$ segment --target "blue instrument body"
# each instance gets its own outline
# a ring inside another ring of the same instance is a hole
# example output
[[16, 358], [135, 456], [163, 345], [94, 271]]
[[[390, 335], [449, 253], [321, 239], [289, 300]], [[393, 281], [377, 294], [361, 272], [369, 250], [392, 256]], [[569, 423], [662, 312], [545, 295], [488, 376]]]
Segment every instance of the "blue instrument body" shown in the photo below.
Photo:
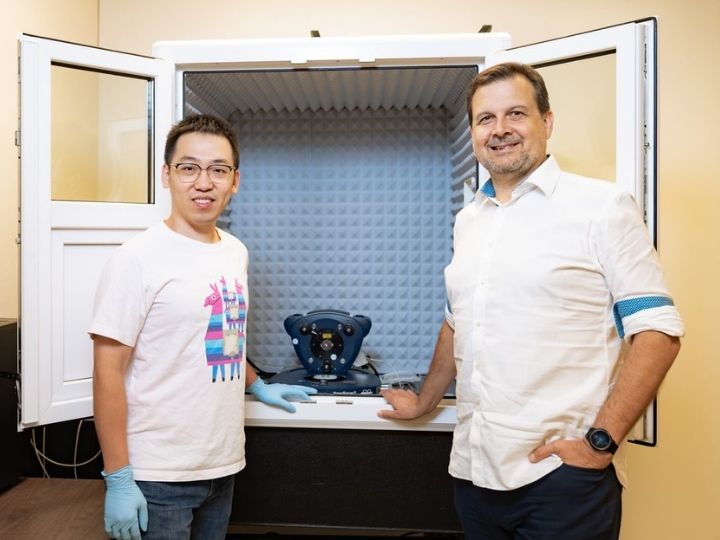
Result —
[[303, 367], [279, 373], [271, 378], [269, 382], [306, 385], [317, 389], [319, 393], [336, 394], [376, 394], [380, 387], [380, 379], [376, 373], [352, 367], [360, 351], [363, 340], [373, 325], [368, 317], [361, 315], [351, 316], [349, 312], [329, 309], [311, 311], [306, 314], [294, 314], [287, 317], [284, 322], [284, 326], [291, 339], [295, 351]]
[[284, 320], [285, 331], [290, 335], [296, 354], [305, 369], [310, 375], [325, 374], [341, 375], [349, 371], [359, 352], [364, 338], [370, 331], [372, 324], [370, 319], [362, 315], [351, 316], [348, 312], [336, 310], [313, 310], [304, 315], [295, 313]]

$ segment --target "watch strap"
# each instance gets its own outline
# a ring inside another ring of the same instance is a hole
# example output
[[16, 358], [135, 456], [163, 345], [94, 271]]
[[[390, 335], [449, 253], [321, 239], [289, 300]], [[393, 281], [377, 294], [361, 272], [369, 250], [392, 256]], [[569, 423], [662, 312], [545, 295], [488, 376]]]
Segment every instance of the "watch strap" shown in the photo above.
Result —
[[[603, 428], [592, 427], [588, 429], [585, 435], [586, 440], [593, 449], [600, 452], [607, 452], [614, 455], [618, 448], [618, 444], [613, 439], [607, 430]], [[604, 441], [604, 444], [599, 444], [598, 439]]]

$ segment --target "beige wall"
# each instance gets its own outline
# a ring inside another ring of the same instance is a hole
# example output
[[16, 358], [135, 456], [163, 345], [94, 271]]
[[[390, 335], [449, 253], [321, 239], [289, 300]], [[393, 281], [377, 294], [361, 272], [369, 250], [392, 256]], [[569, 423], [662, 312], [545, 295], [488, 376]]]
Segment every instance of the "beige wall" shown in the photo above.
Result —
[[[265, 1], [207, 0], [201, 4], [187, 0], [99, 0], [99, 33], [101, 46], [149, 55], [153, 41], [164, 39], [203, 39], [237, 37], [306, 37], [313, 28], [328, 36], [413, 33], [475, 32], [482, 24], [492, 24], [494, 30], [510, 32], [515, 44], [523, 44], [649, 16], [658, 16], [660, 45], [659, 148], [659, 250], [672, 291], [686, 321], [688, 332], [681, 355], [660, 392], [660, 441], [657, 448], [631, 447], [630, 456], [631, 488], [626, 492], [623, 540], [719, 540], [720, 535], [714, 521], [720, 494], [720, 434], [717, 429], [720, 407], [717, 384], [720, 379], [720, 367], [712, 338], [717, 317], [712, 309], [720, 303], [716, 274], [720, 261], [718, 211], [714, 208], [720, 201], [720, 185], [710, 159], [720, 146], [718, 133], [720, 69], [713, 56], [720, 48], [720, 38], [716, 26], [720, 19], [720, 2], [709, 0], [682, 2], [674, 0], [566, 0], [495, 2], [479, 0], [367, 0], [361, 3], [344, 0]], [[3, 137], [0, 147], [5, 164], [14, 162], [16, 155], [11, 139], [15, 126], [15, 34], [18, 30], [92, 44], [96, 42], [96, 1], [86, 0], [65, 1], [60, 9], [53, 1], [25, 0], [22, 4], [3, 0], [1, 63], [5, 80], [0, 112]], [[15, 316], [17, 291], [15, 233], [15, 207], [17, 196], [13, 172], [6, 177], [0, 207], [0, 256], [1, 264], [0, 316]]]
[[206, 0], [204, 14], [198, 14], [197, 3], [186, 0], [100, 0], [100, 34], [102, 45], [149, 55], [153, 41], [164, 39], [192, 39], [264, 37], [306, 37], [313, 28], [325, 36], [414, 33], [474, 32], [484, 24], [492, 24], [494, 30], [511, 33], [514, 45], [529, 43], [649, 16], [659, 17], [660, 90], [659, 97], [659, 250], [671, 288], [688, 326], [682, 354], [659, 393], [659, 445], [655, 448], [632, 446], [629, 453], [631, 486], [626, 492], [623, 540], [703, 540], [720, 539], [714, 520], [720, 498], [720, 432], [713, 428], [720, 424], [720, 399], [716, 389], [720, 379], [720, 365], [713, 341], [714, 306], [720, 305], [720, 291], [715, 272], [720, 266], [720, 220], [711, 220], [720, 213], [712, 210], [720, 203], [720, 183], [710, 159], [720, 147], [718, 132], [720, 68], [713, 55], [720, 51], [720, 3], [715, 0], [633, 0], [565, 0], [494, 2], [479, 0], [368, 0], [360, 2], [342, 0], [266, 1]]
[[18, 153], [14, 143], [14, 133], [18, 128], [18, 94], [17, 77], [18, 73], [17, 38], [19, 32], [96, 45], [98, 41], [98, 0], [65, 0], [61, 2], [53, 0], [0, 0], [0, 81], [0, 163], [5, 164], [4, 172], [0, 178], [0, 268], [0, 318], [16, 318], [18, 313], [18, 251], [15, 239], [18, 233]]

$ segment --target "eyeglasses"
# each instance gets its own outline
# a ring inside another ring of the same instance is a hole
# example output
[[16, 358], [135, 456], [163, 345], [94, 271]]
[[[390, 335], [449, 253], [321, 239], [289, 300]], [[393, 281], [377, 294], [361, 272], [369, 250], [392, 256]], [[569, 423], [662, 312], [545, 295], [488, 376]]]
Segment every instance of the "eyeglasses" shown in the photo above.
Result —
[[216, 164], [203, 168], [194, 163], [178, 163], [170, 165], [176, 170], [180, 182], [189, 183], [195, 182], [199, 178], [201, 171], [206, 171], [211, 181], [216, 184], [223, 184], [228, 182], [232, 177], [232, 173], [236, 168], [228, 165]]

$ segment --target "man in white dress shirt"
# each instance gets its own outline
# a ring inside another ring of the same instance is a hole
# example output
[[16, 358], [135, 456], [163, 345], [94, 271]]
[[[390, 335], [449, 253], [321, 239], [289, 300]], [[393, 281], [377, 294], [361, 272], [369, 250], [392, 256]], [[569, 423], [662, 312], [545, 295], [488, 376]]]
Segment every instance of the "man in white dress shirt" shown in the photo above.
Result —
[[[473, 80], [467, 100], [475, 156], [491, 175], [471, 203], [458, 214], [455, 225], [453, 259], [445, 270], [448, 304], [429, 372], [419, 395], [403, 389], [383, 392], [392, 409], [380, 411], [380, 417], [399, 420], [416, 418], [434, 409], [455, 378], [458, 416], [448, 470], [454, 478], [456, 510], [468, 539], [599, 540], [619, 538], [622, 486], [626, 481], [621, 443], [654, 396], [678, 352], [684, 327], [669, 293], [651, 241], [633, 198], [610, 183], [564, 172], [546, 151], [554, 122], [544, 81], [532, 67], [508, 62], [485, 70]], [[623, 361], [619, 357], [623, 339], [629, 345]]]

